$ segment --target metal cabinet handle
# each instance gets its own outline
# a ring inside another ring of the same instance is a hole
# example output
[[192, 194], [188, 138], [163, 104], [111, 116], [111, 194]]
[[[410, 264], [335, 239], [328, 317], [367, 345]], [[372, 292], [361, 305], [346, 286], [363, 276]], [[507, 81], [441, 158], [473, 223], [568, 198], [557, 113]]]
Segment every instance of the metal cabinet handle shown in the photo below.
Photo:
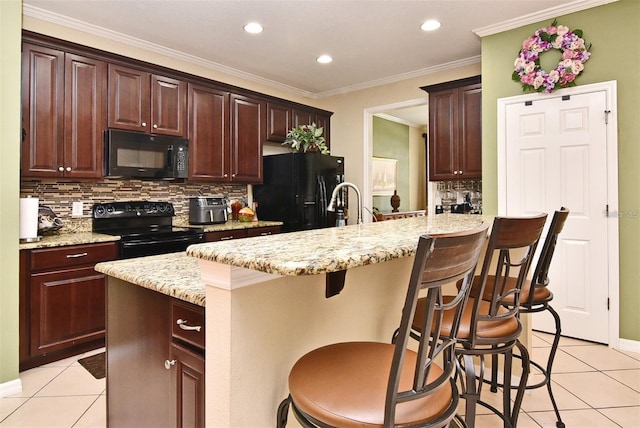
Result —
[[73, 258], [79, 258], [84, 257], [88, 255], [89, 254], [85, 252], [83, 253], [72, 254], [66, 255], [66, 258], [70, 259]]
[[174, 366], [175, 365], [177, 361], [175, 360], [165, 360], [164, 365], [167, 370], [170, 370], [172, 366]]
[[175, 323], [183, 330], [200, 332], [201, 330], [201, 326], [188, 326], [187, 324], [188, 320], [178, 319]]
[[228, 236], [226, 237], [222, 237], [221, 236], [220, 241], [230, 240], [236, 238], [233, 236]]

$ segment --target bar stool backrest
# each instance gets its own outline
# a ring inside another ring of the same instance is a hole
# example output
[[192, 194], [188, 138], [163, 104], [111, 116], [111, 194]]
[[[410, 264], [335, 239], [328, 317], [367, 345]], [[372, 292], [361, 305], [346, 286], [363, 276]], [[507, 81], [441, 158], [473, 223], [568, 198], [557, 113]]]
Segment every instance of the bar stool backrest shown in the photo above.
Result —
[[[464, 304], [468, 298], [476, 266], [487, 237], [488, 224], [484, 223], [479, 227], [466, 233], [433, 237], [427, 236], [420, 237], [401, 319], [400, 328], [395, 340], [395, 345], [385, 403], [385, 426], [394, 426], [396, 404], [414, 400], [433, 393], [447, 383], [457, 391], [453, 378], [456, 368], [454, 348], [456, 343], [456, 330], [452, 329], [450, 336], [440, 336], [440, 328], [445, 310], [456, 310], [459, 323]], [[419, 300], [421, 304], [425, 304], [425, 314], [422, 331], [432, 334], [422, 334], [419, 341], [412, 390], [398, 391], [412, 323], [420, 295], [426, 292], [427, 298]], [[463, 283], [454, 302], [443, 304], [442, 285], [453, 284], [459, 281]], [[439, 361], [442, 356], [442, 373], [435, 379], [429, 376], [433, 361]], [[457, 392], [453, 395], [457, 401]], [[451, 409], [455, 413], [455, 405]], [[445, 418], [451, 416], [441, 415]]]
[[555, 211], [550, 225], [534, 272], [531, 290], [528, 296], [527, 302], [524, 302], [524, 306], [531, 307], [535, 296], [534, 287], [546, 287], [549, 283], [548, 273], [557, 242], [558, 236], [562, 231], [570, 211], [563, 207], [559, 210]]
[[[478, 323], [494, 323], [498, 328], [501, 322], [516, 317], [518, 313], [518, 304], [521, 290], [530, 268], [546, 220], [547, 214], [543, 213], [538, 215], [529, 217], [496, 217], [491, 229], [489, 242], [486, 251], [481, 274], [474, 287], [473, 297], [482, 296], [471, 300], [474, 306], [471, 313], [470, 331], [469, 340], [463, 346], [472, 348], [478, 345], [492, 345], [516, 340], [521, 331], [521, 325], [519, 331], [511, 331], [507, 337], [502, 337], [498, 334], [491, 337], [478, 337]], [[482, 299], [490, 301], [488, 310], [479, 311]], [[489, 287], [485, 290], [488, 279], [495, 282], [493, 288]], [[515, 286], [512, 285], [515, 277]]]

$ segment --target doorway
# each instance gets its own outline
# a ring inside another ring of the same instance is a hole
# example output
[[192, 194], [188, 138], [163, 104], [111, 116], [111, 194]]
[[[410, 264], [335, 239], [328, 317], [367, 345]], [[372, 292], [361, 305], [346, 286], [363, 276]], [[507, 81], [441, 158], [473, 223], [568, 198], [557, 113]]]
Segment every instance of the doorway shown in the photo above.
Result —
[[414, 149], [421, 154], [410, 157], [412, 176], [410, 191], [411, 195], [403, 195], [411, 200], [411, 208], [416, 209], [425, 209], [427, 204], [426, 151], [425, 138], [421, 135], [426, 131], [428, 120], [428, 98], [421, 98], [402, 102], [369, 108], [364, 110], [364, 121], [363, 184], [362, 194], [365, 204], [373, 202], [373, 187], [372, 160], [374, 152], [374, 131], [373, 120], [374, 116], [409, 126], [411, 130], [410, 135], [410, 146], [420, 145], [422, 147]]
[[[616, 88], [615, 81], [561, 90], [549, 95], [535, 94], [507, 98], [498, 100], [498, 211], [500, 215], [527, 215], [542, 211], [550, 213], [563, 206], [572, 211], [560, 236], [549, 275], [554, 296], [553, 305], [562, 318], [562, 335], [618, 346], [618, 219], [608, 213], [617, 208], [617, 124], [614, 111]], [[555, 328], [551, 320], [535, 315], [532, 320], [534, 330], [551, 331]]]

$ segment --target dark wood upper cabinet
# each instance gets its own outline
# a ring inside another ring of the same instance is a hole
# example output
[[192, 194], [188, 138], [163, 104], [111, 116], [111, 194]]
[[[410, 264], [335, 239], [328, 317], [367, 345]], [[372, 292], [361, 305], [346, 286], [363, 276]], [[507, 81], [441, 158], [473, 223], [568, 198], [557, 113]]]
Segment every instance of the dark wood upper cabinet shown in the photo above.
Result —
[[106, 126], [106, 87], [107, 65], [102, 61], [37, 45], [24, 43], [22, 55], [22, 119], [23, 135], [21, 172], [23, 177], [33, 177], [100, 178], [102, 174], [103, 150], [103, 131]]
[[482, 145], [481, 122], [481, 83], [478, 77], [421, 88], [429, 93], [429, 181], [465, 179], [477, 179], [482, 178], [482, 162], [481, 149]]
[[291, 107], [284, 104], [269, 101], [266, 106], [267, 110], [267, 124], [266, 128], [267, 132], [266, 137], [267, 141], [275, 142], [279, 142], [281, 143], [285, 141], [287, 133], [292, 127], [292, 111]]
[[187, 86], [185, 82], [179, 80], [113, 64], [109, 64], [109, 84], [108, 127], [182, 137], [186, 136], [186, 98]]
[[264, 140], [266, 121], [266, 103], [259, 99], [233, 94], [213, 87], [188, 84], [189, 112], [190, 172], [189, 178], [193, 180], [219, 182], [258, 183], [262, 182], [262, 147]]
[[266, 137], [267, 141], [281, 143], [285, 141], [288, 131], [293, 128], [302, 125], [316, 123], [317, 126], [323, 128], [323, 133], [327, 146], [330, 147], [330, 124], [331, 112], [322, 113], [314, 110], [307, 110], [282, 103], [272, 102], [267, 102], [267, 132]]
[[229, 134], [228, 128], [229, 116], [229, 92], [205, 86], [189, 84], [188, 89], [189, 119], [189, 131], [188, 136], [190, 141], [189, 158], [189, 179], [204, 181], [226, 181], [225, 174], [228, 170], [228, 142]]
[[266, 102], [259, 99], [241, 95], [231, 94], [230, 99], [231, 126], [230, 137], [230, 161], [229, 180], [234, 182], [251, 183], [261, 183], [263, 178], [262, 173], [262, 148], [264, 140], [266, 121]]

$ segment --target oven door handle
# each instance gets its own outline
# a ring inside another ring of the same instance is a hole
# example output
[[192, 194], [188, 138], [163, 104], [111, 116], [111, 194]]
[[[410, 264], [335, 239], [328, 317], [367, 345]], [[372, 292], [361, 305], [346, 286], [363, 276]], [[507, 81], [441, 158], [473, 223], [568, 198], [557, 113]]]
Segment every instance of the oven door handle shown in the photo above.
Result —
[[137, 240], [121, 242], [122, 246], [125, 248], [135, 247], [149, 245], [167, 244], [178, 243], [190, 242], [197, 243], [201, 241], [200, 235], [195, 236], [175, 238], [164, 240]]

